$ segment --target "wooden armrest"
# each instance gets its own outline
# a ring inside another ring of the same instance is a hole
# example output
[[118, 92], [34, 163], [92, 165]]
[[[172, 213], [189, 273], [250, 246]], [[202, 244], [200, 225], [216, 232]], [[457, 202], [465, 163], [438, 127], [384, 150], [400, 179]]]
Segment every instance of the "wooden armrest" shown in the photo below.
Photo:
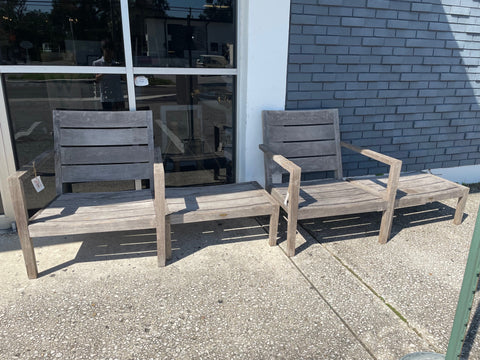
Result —
[[14, 181], [24, 181], [24, 180], [27, 176], [32, 174], [32, 171], [30, 170], [18, 170], [9, 176], [8, 179], [9, 182]]
[[264, 144], [260, 144], [259, 147], [267, 156], [271, 157], [273, 161], [283, 168], [288, 171], [290, 175], [288, 188], [287, 195], [284, 201], [286, 206], [287, 202], [290, 209], [289, 212], [290, 214], [293, 209], [298, 209], [299, 197], [300, 186], [301, 172], [301, 168], [297, 165], [283, 156], [282, 155], [274, 154], [268, 146]]
[[15, 177], [23, 181], [26, 177], [33, 176], [35, 169], [40, 167], [53, 158], [54, 152], [53, 150], [47, 150], [39, 155], [33, 160], [27, 164], [21, 167], [21, 169], [9, 176]]
[[393, 206], [395, 200], [401, 171], [402, 161], [394, 158], [368, 149], [364, 149], [354, 145], [343, 142], [340, 142], [342, 146], [349, 149], [371, 158], [386, 164], [390, 166], [386, 190], [386, 192], [381, 194], [386, 201]]
[[342, 141], [341, 146], [349, 149], [353, 151], [361, 154], [383, 163], [389, 165], [402, 164], [402, 161], [398, 159], [385, 155], [369, 149], [365, 149]]
[[279, 165], [286, 170], [292, 175], [293, 173], [301, 175], [301, 168], [297, 165], [283, 156], [278, 154], [273, 153], [270, 148], [266, 145], [264, 144], [260, 144], [259, 147], [266, 155], [270, 157]]
[[23, 185], [23, 180], [30, 172], [26, 170], [21, 171], [17, 171], [13, 174], [8, 177], [8, 181], [9, 189], [12, 200], [16, 223], [17, 223], [17, 229], [27, 229], [29, 218], [27, 208], [25, 193]]
[[163, 217], [164, 220], [167, 211], [167, 204], [165, 200], [165, 175], [163, 163], [154, 163], [154, 206], [157, 217]]
[[27, 178], [32, 178], [35, 172], [37, 167], [40, 167], [52, 158], [54, 153], [53, 150], [47, 150], [39, 155], [32, 161], [24, 166], [19, 170], [10, 175], [8, 179], [9, 190], [12, 198], [15, 217], [17, 224], [17, 228], [27, 228], [29, 219], [25, 194], [23, 183]]

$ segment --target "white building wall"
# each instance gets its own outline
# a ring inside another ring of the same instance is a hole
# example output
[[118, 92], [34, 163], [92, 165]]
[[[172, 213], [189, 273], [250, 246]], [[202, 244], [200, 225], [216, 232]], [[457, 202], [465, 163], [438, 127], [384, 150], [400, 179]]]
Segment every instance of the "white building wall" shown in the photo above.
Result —
[[255, 180], [264, 183], [263, 154], [257, 147], [262, 141], [261, 110], [283, 110], [285, 106], [289, 30], [290, 6], [290, 0], [279, 0], [274, 2], [267, 0], [251, 0], [246, 4], [241, 5], [239, 17], [239, 74], [238, 79], [239, 83], [237, 127], [238, 131], [237, 137], [238, 181], [245, 181]]

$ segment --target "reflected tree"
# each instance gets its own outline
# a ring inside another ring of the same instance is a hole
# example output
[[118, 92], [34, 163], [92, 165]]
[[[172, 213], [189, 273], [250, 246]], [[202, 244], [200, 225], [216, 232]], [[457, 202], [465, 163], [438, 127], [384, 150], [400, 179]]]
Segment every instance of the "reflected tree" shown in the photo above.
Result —
[[70, 39], [74, 38], [93, 41], [99, 41], [106, 37], [121, 41], [121, 19], [120, 8], [118, 0], [113, 1], [109, 0], [91, 0], [87, 1], [83, 0], [73, 1], [53, 0], [52, 5], [52, 10], [50, 16], [52, 23], [54, 32], [52, 41], [57, 45], [61, 46], [65, 38]]
[[18, 45], [23, 41], [27, 44], [31, 43], [32, 45], [39, 43], [40, 39], [45, 32], [46, 26], [46, 18], [42, 12], [38, 10], [27, 12], [28, 4], [27, 0], [7, 0], [5, 1], [0, 1], [0, 38], [4, 44], [7, 43], [9, 47], [3, 57], [4, 62], [12, 63], [16, 63], [17, 59], [22, 58], [26, 58], [26, 51], [30, 51], [29, 56], [34, 59], [37, 55], [35, 50], [21, 49]]
[[108, 37], [113, 40], [119, 52], [123, 52], [120, 6], [119, 0], [54, 0], [42, 4], [44, 10], [39, 10], [36, 3], [26, 0], [6, 0], [0, 2], [0, 38], [4, 44], [8, 42], [8, 49], [2, 47], [2, 57], [4, 61], [8, 57], [12, 63], [16, 63], [21, 54], [19, 44], [23, 41], [27, 41], [33, 44], [30, 55], [32, 60], [40, 60], [40, 54], [44, 46], [48, 47], [49, 51], [61, 52], [65, 51], [65, 40], [98, 41]]
[[213, 22], [224, 22], [231, 23], [233, 20], [234, 9], [233, 8], [233, 0], [207, 0], [206, 3], [205, 8], [202, 13], [199, 17], [200, 19], [207, 20]]

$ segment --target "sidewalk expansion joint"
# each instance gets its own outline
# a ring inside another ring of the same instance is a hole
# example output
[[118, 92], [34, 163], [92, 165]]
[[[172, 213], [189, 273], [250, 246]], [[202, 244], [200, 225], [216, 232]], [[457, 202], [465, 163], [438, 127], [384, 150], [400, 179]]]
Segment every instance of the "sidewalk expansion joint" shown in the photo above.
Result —
[[[362, 346], [368, 353], [373, 359], [378, 360], [378, 359], [368, 347], [342, 317], [328, 301], [321, 293], [317, 287], [313, 284], [307, 276], [298, 266], [293, 260], [293, 258], [288, 258], [293, 265], [297, 270], [304, 278], [310, 285], [311, 289], [315, 291], [317, 294], [326, 304], [335, 315], [350, 332], [354, 337]], [[287, 255], [283, 248], [280, 248], [286, 257]]]
[[[291, 263], [299, 273], [307, 282], [312, 290], [316, 292], [317, 294], [327, 306], [341, 322], [346, 328], [360, 344], [371, 357], [375, 360], [379, 360], [373, 353], [369, 348], [360, 338], [357, 334], [348, 324], [322, 294], [307, 276], [299, 267], [295, 262], [292, 257], [288, 257], [284, 249], [277, 245]], [[266, 226], [262, 226], [262, 227], [268, 235], [268, 230]], [[263, 224], [256, 218], [256, 221], [261, 225]]]
[[435, 352], [442, 352], [439, 348], [422, 334], [419, 330], [409, 323], [405, 316], [398, 310], [392, 305], [386, 301], [386, 299], [379, 294], [367, 283], [351, 268], [345, 263], [335, 254], [323, 244], [319, 241], [316, 238], [312, 232], [307, 229], [299, 224], [296, 225], [302, 228], [306, 232], [319, 244], [342, 266], [348, 271], [364, 286], [375, 296], [383, 303], [402, 321], [418, 336], [429, 344]]

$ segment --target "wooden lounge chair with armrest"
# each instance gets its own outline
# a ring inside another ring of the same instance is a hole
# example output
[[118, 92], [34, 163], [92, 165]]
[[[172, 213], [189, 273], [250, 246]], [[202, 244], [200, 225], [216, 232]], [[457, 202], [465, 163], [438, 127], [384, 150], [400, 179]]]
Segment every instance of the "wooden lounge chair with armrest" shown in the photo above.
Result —
[[[401, 161], [385, 155], [349, 144], [340, 141], [338, 110], [334, 109], [321, 110], [293, 111], [263, 111], [263, 132], [264, 144], [259, 147], [265, 152], [265, 166], [266, 188], [281, 205], [288, 215], [287, 246], [287, 254], [292, 257], [295, 253], [296, 220], [375, 211], [383, 211], [379, 237], [379, 243], [386, 243], [390, 235], [394, 209], [420, 205], [435, 201], [454, 198], [458, 199], [454, 220], [454, 224], [461, 224], [469, 188], [430, 174], [421, 172], [409, 173], [400, 173]], [[391, 166], [388, 176], [379, 176], [342, 179], [341, 146]], [[329, 171], [334, 170], [335, 179], [300, 181], [301, 172]], [[287, 171], [290, 175], [288, 186], [278, 181], [274, 184], [272, 178], [281, 179], [281, 174]]]
[[[68, 111], [53, 111], [54, 129], [55, 171], [57, 196], [52, 202], [29, 219], [24, 193], [23, 184], [28, 172], [20, 171], [9, 177], [10, 192], [12, 197], [19, 236], [29, 279], [38, 277], [38, 273], [32, 237], [38, 237], [133, 230], [155, 228], [157, 233], [158, 264], [164, 267], [166, 259], [165, 212], [165, 192], [163, 164], [154, 162], [154, 149], [151, 111], [120, 112]], [[105, 181], [134, 180], [149, 179], [150, 189], [112, 192], [72, 193], [65, 192], [71, 183]]]
[[[255, 182], [198, 187], [176, 188], [165, 188], [163, 163], [155, 163], [151, 111], [118, 112], [54, 111], [55, 153], [56, 183], [57, 197], [47, 206], [29, 219], [22, 181], [31, 178], [31, 171], [18, 171], [8, 179], [12, 197], [20, 241], [29, 278], [38, 278], [38, 273], [32, 237], [67, 235], [156, 228], [158, 265], [165, 266], [167, 258], [172, 256], [170, 225], [266, 215], [270, 215], [269, 243], [276, 243], [279, 212], [279, 206], [271, 196]], [[126, 180], [149, 179], [150, 189], [114, 192], [80, 193], [66, 193], [69, 183]]]
[[[327, 110], [295, 111], [263, 111], [263, 134], [264, 144], [259, 145], [265, 156], [265, 168], [266, 188], [279, 203], [288, 215], [287, 242], [287, 256], [295, 255], [295, 241], [297, 220], [332, 216], [381, 211], [382, 217], [379, 238], [381, 242], [385, 242], [390, 234], [393, 216], [395, 196], [401, 168], [401, 161], [379, 153], [344, 143], [340, 141], [338, 114], [337, 109]], [[351, 183], [342, 178], [341, 145], [361, 154], [390, 166], [386, 189], [380, 191], [371, 190]], [[311, 172], [323, 172], [334, 171], [334, 178], [308, 181], [301, 181], [301, 174]], [[280, 182], [285, 172], [289, 174], [288, 184]]]

